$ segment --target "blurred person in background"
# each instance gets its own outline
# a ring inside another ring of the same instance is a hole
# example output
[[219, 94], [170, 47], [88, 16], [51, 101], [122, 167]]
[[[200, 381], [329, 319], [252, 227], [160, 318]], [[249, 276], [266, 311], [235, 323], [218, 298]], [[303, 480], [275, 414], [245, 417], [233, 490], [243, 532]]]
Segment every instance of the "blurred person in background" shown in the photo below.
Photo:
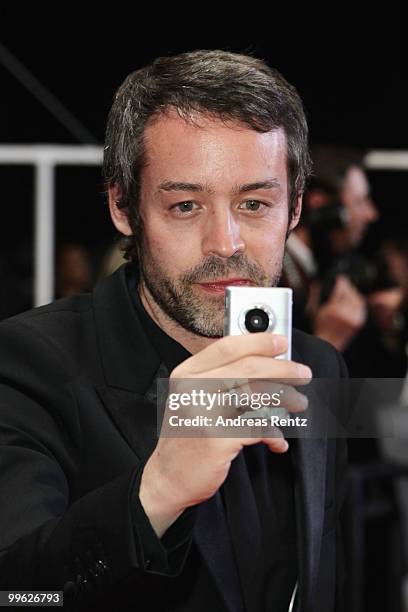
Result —
[[93, 282], [93, 273], [91, 259], [88, 251], [84, 246], [74, 243], [64, 243], [57, 248], [56, 267], [56, 280], [55, 284], [56, 296], [58, 298], [66, 297], [88, 291], [92, 288]]
[[366, 301], [356, 285], [352, 273], [352, 262], [359, 258], [358, 249], [369, 225], [377, 219], [378, 214], [370, 196], [369, 185], [362, 166], [361, 158], [349, 150], [330, 147], [321, 147], [313, 152], [314, 174], [308, 184], [304, 199], [304, 212], [302, 221], [289, 237], [287, 244], [284, 281], [295, 289], [294, 316], [296, 325], [329, 341], [340, 351], [344, 351], [365, 323], [367, 315]]
[[391, 305], [398, 309], [402, 299], [402, 294], [395, 279], [390, 274], [385, 257], [377, 254], [370, 257], [364, 255], [361, 248], [368, 229], [380, 217], [371, 196], [369, 182], [363, 166], [362, 156], [349, 149], [329, 146], [321, 146], [313, 150], [314, 174], [304, 197], [305, 213], [301, 226], [295, 229], [288, 239], [284, 280], [295, 289], [295, 324], [330, 342], [343, 353], [351, 376], [372, 377], [400, 376], [400, 371], [393, 371], [387, 348], [382, 339], [384, 327], [381, 312], [385, 316]]

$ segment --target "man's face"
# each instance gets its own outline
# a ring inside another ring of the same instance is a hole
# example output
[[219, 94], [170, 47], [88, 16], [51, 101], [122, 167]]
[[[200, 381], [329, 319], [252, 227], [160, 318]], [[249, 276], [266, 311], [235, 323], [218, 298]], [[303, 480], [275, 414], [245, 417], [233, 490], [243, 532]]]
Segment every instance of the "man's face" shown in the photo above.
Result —
[[369, 225], [378, 219], [378, 212], [370, 195], [370, 187], [365, 173], [358, 166], [354, 166], [348, 169], [343, 182], [341, 193], [341, 200], [347, 210], [348, 216], [347, 233], [350, 246], [358, 246], [361, 242], [367, 230]]
[[[173, 320], [196, 335], [215, 338], [223, 335], [224, 289], [229, 284], [275, 286], [280, 278], [286, 236], [288, 231], [288, 187], [286, 157], [286, 138], [281, 129], [262, 134], [237, 123], [227, 123], [198, 114], [194, 124], [185, 121], [173, 111], [159, 117], [146, 128], [145, 135], [147, 164], [141, 176], [140, 212], [143, 220], [143, 239], [140, 251], [140, 268], [142, 279], [159, 307]], [[297, 223], [300, 207], [300, 202], [290, 228]]]

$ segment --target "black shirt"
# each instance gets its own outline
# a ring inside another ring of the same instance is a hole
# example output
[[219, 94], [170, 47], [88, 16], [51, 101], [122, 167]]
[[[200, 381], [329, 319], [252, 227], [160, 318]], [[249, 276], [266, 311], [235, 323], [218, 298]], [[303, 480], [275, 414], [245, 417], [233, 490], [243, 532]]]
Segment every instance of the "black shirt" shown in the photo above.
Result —
[[[250, 483], [249, 495], [257, 512], [262, 535], [261, 544], [262, 549], [257, 573], [262, 573], [262, 607], [260, 611], [287, 612], [290, 599], [298, 576], [297, 561], [294, 482], [290, 448], [285, 454], [276, 454], [269, 451], [265, 445], [259, 444], [245, 448], [242, 452], [245, 461], [241, 463], [241, 477]], [[145, 515], [135, 517], [135, 521], [144, 521], [145, 525], [142, 547], [146, 570], [178, 575], [182, 570], [191, 545], [195, 515], [195, 508], [190, 508], [168, 529], [162, 539], [158, 540]], [[185, 348], [165, 333], [153, 320], [146, 311], [140, 299], [137, 288], [139, 277], [138, 267], [129, 265], [127, 278], [129, 291], [138, 316], [156, 351], [170, 372], [191, 355]], [[226, 518], [231, 534], [226, 534], [226, 538], [237, 537], [237, 525], [244, 524], [247, 519], [242, 513], [248, 500], [242, 498], [239, 480], [232, 483], [236, 501], [233, 508], [227, 508]], [[224, 486], [220, 488], [222, 500]], [[231, 524], [235, 523], [235, 531]]]

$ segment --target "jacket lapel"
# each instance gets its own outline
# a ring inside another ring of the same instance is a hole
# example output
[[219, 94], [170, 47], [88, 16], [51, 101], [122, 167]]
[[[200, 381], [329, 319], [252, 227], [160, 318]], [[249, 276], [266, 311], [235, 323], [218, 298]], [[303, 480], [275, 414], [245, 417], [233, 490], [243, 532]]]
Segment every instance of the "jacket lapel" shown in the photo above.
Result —
[[169, 373], [165, 364], [161, 363], [153, 377], [151, 384], [144, 394], [119, 388], [102, 385], [96, 386], [96, 391], [108, 412], [125, 439], [140, 460], [145, 460], [151, 455], [157, 443], [161, 424], [157, 408], [157, 379], [169, 377]]
[[232, 462], [227, 479], [222, 487], [225, 497], [226, 511], [231, 535], [231, 539], [235, 554], [246, 610], [259, 610], [263, 576], [259, 569], [263, 564], [262, 532], [252, 486], [246, 465], [243, 450]]
[[[244, 612], [239, 578], [236, 565], [224, 508], [220, 490], [214, 496], [197, 507], [197, 514], [194, 532], [194, 540], [217, 586], [225, 605], [230, 612]], [[249, 610], [257, 608], [245, 608]]]
[[[298, 594], [299, 608], [302, 612], [312, 612], [313, 608], [320, 561], [320, 551], [324, 520], [326, 486], [327, 436], [310, 438], [298, 437], [288, 441], [292, 446], [292, 458], [295, 476], [295, 488], [296, 522], [298, 537], [299, 596]], [[304, 361], [294, 350], [293, 359], [300, 362]], [[325, 429], [322, 420], [325, 414], [319, 410], [320, 425]]]
[[298, 541], [299, 584], [299, 596], [301, 604], [301, 610], [308, 611], [313, 611], [313, 601], [319, 567], [321, 542], [324, 516], [326, 450], [327, 440], [323, 439], [300, 439], [292, 440], [293, 447], [292, 454], [295, 472], [295, 494]]
[[149, 340], [138, 317], [128, 291], [125, 274], [126, 266], [123, 266], [111, 276], [104, 279], [98, 283], [93, 292], [93, 303], [99, 349], [105, 382], [108, 387], [122, 389], [142, 395], [146, 394], [159, 368], [161, 361], [153, 346]]

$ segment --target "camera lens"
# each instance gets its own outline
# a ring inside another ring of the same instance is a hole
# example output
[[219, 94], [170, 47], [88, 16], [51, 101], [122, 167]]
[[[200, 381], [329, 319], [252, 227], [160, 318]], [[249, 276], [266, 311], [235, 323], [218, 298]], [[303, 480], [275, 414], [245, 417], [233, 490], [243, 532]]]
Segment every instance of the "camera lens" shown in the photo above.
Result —
[[255, 308], [248, 311], [245, 316], [245, 326], [247, 330], [251, 333], [263, 332], [267, 330], [269, 326], [270, 322], [268, 313], [263, 310], [258, 308]]

